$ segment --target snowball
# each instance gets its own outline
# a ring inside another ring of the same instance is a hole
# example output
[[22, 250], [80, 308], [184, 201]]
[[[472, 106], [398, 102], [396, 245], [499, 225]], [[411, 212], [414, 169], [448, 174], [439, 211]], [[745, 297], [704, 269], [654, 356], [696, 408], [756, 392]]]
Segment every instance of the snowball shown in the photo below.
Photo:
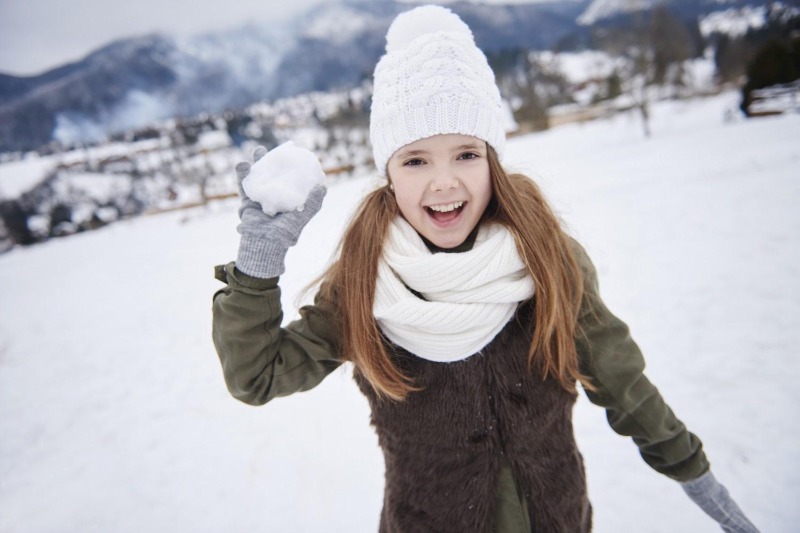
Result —
[[296, 210], [301, 211], [310, 192], [315, 185], [322, 183], [325, 176], [319, 161], [312, 151], [295, 145], [293, 141], [287, 142], [271, 150], [252, 166], [250, 172], [242, 181], [242, 187], [249, 198], [259, 203], [266, 214], [272, 216], [278, 213]]
[[473, 40], [472, 32], [466, 24], [455, 14], [449, 9], [434, 5], [429, 5], [416, 8], [398, 15], [388, 30], [386, 38], [386, 49], [388, 53], [406, 49], [413, 40], [423, 35], [438, 32], [454, 32], [464, 34]]

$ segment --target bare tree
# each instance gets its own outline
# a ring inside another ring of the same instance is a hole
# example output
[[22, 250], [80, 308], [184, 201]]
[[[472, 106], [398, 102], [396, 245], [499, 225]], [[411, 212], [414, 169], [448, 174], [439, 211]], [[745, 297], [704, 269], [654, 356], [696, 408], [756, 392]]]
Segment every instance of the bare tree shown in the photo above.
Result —
[[659, 6], [648, 12], [638, 0], [629, 0], [630, 22], [628, 28], [617, 28], [598, 31], [595, 36], [601, 47], [613, 55], [622, 58], [622, 66], [618, 69], [621, 91], [628, 96], [641, 118], [644, 135], [650, 137], [650, 99], [654, 88], [674, 90], [686, 85], [687, 81], [684, 66], [685, 61], [693, 56], [695, 52], [691, 34], [686, 24], [675, 16], [663, 5]]
[[685, 62], [693, 56], [692, 38], [686, 24], [675, 16], [663, 5], [659, 5], [651, 12], [648, 30], [650, 54], [652, 62], [651, 69], [651, 83], [658, 86], [683, 87], [686, 83]]
[[497, 78], [500, 89], [505, 99], [511, 102], [515, 120], [522, 131], [538, 131], [549, 128], [549, 116], [548, 109], [554, 105], [570, 101], [568, 82], [559, 69], [556, 63], [545, 61], [527, 49], [510, 49], [494, 54], [490, 59]]

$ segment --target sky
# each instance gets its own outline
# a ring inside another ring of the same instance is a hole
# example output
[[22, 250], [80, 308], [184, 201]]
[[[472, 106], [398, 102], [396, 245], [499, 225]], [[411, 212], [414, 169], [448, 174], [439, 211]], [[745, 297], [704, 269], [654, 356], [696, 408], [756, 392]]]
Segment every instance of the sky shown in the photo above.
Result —
[[[336, 0], [193, 0], [139, 0], [135, 1], [101, 0], [0, 0], [0, 73], [21, 76], [35, 75], [68, 62], [79, 60], [92, 51], [114, 40], [158, 31], [180, 35], [185, 35], [232, 28], [249, 22], [264, 23], [279, 23], [284, 19], [320, 3]], [[530, 3], [543, 0], [472, 0], [487, 3]]]

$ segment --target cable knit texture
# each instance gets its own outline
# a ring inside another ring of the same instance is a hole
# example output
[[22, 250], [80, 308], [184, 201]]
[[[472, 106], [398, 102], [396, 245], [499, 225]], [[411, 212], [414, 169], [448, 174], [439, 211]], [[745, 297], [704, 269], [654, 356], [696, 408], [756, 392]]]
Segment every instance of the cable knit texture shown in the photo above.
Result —
[[533, 297], [534, 285], [518, 253], [513, 235], [500, 224], [483, 224], [478, 232], [475, 244], [470, 251], [456, 254], [431, 253], [414, 229], [399, 216], [392, 223], [379, 267], [374, 306], [374, 314], [381, 330], [389, 340], [418, 356], [436, 362], [451, 362], [466, 359], [487, 345], [514, 315], [519, 303]]
[[387, 34], [387, 51], [376, 66], [370, 122], [370, 135], [376, 167], [385, 177], [387, 161], [400, 148], [418, 140], [440, 134], [461, 134], [477, 137], [492, 146], [502, 159], [505, 143], [502, 100], [493, 73], [483, 52], [476, 47], [472, 33], [459, 17], [448, 9], [438, 6], [423, 6], [401, 14], [393, 22]]

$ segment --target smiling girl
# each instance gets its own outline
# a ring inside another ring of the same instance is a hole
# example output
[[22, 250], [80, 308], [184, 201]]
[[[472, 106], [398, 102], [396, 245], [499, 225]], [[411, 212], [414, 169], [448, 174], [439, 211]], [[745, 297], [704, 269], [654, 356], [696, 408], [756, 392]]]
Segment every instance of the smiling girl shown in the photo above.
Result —
[[389, 160], [388, 173], [391, 177], [396, 201], [404, 219], [427, 241], [443, 249], [453, 248], [464, 242], [473, 229], [477, 226], [492, 196], [486, 143], [473, 137], [449, 134], [430, 137], [411, 143], [397, 151]]
[[[582, 460], [573, 435], [572, 412], [579, 382], [591, 401], [607, 410], [609, 424], [620, 434], [632, 437], [648, 466], [680, 483], [689, 496], [727, 531], [752, 532], [756, 530], [711, 473], [699, 439], [679, 421], [643, 373], [644, 361], [626, 326], [600, 300], [595, 270], [582, 247], [567, 235], [535, 184], [525, 176], [506, 173], [500, 163], [505, 145], [502, 102], [490, 68], [467, 26], [446, 8], [425, 5], [398, 16], [388, 31], [386, 53], [375, 69], [370, 131], [376, 166], [387, 182], [364, 198], [342, 239], [338, 259], [326, 270], [314, 304], [300, 310], [301, 318], [282, 329], [279, 282], [286, 252], [322, 204], [325, 188], [314, 187], [301, 210], [268, 216], [242, 192], [239, 253], [236, 262], [217, 269], [217, 277], [227, 285], [214, 296], [213, 336], [229, 390], [237, 399], [256, 405], [314, 387], [345, 361], [353, 364], [355, 381], [368, 399], [385, 462], [386, 485], [380, 524], [381, 532], [590, 532], [591, 515]], [[236, 166], [240, 182], [249, 172], [250, 164]]]

